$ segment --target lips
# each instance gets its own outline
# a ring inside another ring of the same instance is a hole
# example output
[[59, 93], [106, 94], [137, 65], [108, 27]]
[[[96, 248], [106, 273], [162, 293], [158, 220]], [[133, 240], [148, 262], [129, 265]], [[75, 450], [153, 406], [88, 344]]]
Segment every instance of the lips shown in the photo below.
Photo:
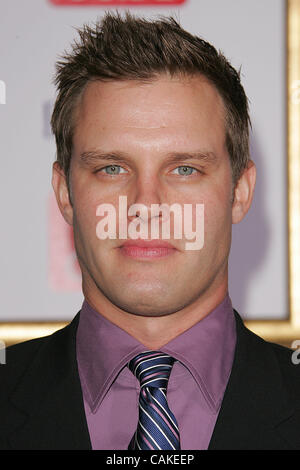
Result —
[[152, 259], [165, 257], [171, 255], [177, 251], [173, 245], [168, 242], [160, 240], [144, 240], [140, 239], [134, 240], [126, 240], [120, 247], [122, 254], [129, 257], [133, 258], [137, 258]]
[[134, 240], [130, 239], [132, 240], [127, 240], [120, 246], [123, 247], [129, 247], [150, 248], [164, 248], [175, 249], [173, 245], [172, 245], [168, 242], [160, 240], [148, 240], [138, 239]]

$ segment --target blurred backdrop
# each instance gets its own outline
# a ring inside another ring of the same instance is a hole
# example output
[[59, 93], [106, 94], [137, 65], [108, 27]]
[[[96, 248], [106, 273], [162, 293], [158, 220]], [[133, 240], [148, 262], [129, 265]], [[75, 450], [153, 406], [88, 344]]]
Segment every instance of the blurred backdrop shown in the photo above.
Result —
[[117, 8], [121, 12], [126, 8], [137, 14], [148, 17], [173, 14], [188, 31], [201, 36], [223, 52], [236, 68], [241, 68], [242, 82], [249, 98], [252, 123], [251, 152], [258, 169], [257, 187], [253, 205], [245, 220], [233, 228], [233, 242], [230, 260], [230, 295], [234, 306], [245, 319], [286, 319], [288, 314], [287, 206], [286, 195], [287, 150], [286, 139], [286, 87], [285, 0], [212, 0], [107, 2], [99, 0], [88, 6], [85, 1], [15, 0], [1, 0], [0, 7], [0, 151], [1, 179], [0, 190], [1, 212], [1, 257], [0, 270], [1, 288], [0, 322], [51, 321], [67, 321], [73, 318], [82, 305], [81, 279], [75, 255], [71, 228], [65, 223], [56, 206], [51, 185], [51, 170], [55, 155], [55, 145], [49, 124], [55, 93], [53, 82], [55, 62], [76, 36], [75, 28], [93, 22], [108, 10]]

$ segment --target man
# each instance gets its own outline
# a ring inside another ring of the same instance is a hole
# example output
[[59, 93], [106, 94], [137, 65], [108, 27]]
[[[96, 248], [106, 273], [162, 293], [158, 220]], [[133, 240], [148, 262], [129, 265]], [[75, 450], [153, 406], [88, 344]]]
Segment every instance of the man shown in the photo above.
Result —
[[[57, 145], [57, 160], [54, 164], [52, 182], [59, 208], [66, 222], [73, 226], [76, 252], [82, 273], [83, 304], [81, 310], [67, 327], [50, 336], [11, 347], [7, 352], [7, 364], [1, 368], [1, 449], [28, 449], [299, 449], [299, 414], [300, 370], [292, 364], [290, 351], [280, 346], [267, 343], [246, 329], [238, 313], [233, 310], [228, 291], [228, 261], [231, 239], [231, 227], [243, 219], [250, 207], [255, 185], [255, 166], [249, 157], [249, 120], [247, 99], [238, 74], [223, 56], [208, 43], [184, 31], [173, 18], [151, 21], [108, 13], [94, 28], [85, 26], [71, 52], [58, 63], [56, 79], [58, 94], [52, 118], [52, 126]], [[168, 212], [151, 213], [153, 205], [193, 209], [184, 221], [197, 226], [197, 208], [205, 208], [202, 223], [204, 242], [198, 249], [186, 249], [187, 232], [175, 238], [175, 218]], [[129, 210], [125, 218], [116, 218], [116, 236], [104, 238], [99, 226], [102, 204], [121, 210], [120, 196], [126, 199]], [[170, 239], [152, 236], [146, 229], [158, 222], [161, 229], [168, 219], [171, 227]], [[140, 230], [138, 237], [120, 237], [124, 222]]]

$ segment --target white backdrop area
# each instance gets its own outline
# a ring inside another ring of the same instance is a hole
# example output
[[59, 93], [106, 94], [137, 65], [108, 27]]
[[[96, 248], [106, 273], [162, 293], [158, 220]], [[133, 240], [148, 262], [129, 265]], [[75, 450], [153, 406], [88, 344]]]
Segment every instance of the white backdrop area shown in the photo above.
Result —
[[[80, 308], [83, 301], [80, 272], [77, 265], [71, 231], [56, 208], [51, 184], [51, 170], [55, 155], [54, 138], [51, 134], [49, 122], [55, 95], [53, 80], [55, 62], [76, 36], [75, 28], [94, 21], [112, 7], [96, 6], [59, 6], [48, 0], [0, 0], [0, 163], [1, 173], [0, 196], [1, 206], [0, 321], [45, 321], [70, 320]], [[230, 294], [234, 307], [247, 319], [278, 319], [287, 317], [287, 245], [286, 172], [287, 158], [285, 132], [285, 0], [187, 0], [180, 5], [173, 5], [171, 0], [168, 6], [150, 6], [128, 7], [135, 13], [148, 17], [171, 14], [176, 16], [184, 28], [203, 37], [224, 53], [234, 66], [242, 69], [242, 81], [249, 99], [252, 124], [251, 147], [253, 159], [257, 165], [258, 177], [254, 203], [245, 220], [233, 228], [233, 242], [230, 260]], [[119, 12], [125, 8], [118, 6]]]

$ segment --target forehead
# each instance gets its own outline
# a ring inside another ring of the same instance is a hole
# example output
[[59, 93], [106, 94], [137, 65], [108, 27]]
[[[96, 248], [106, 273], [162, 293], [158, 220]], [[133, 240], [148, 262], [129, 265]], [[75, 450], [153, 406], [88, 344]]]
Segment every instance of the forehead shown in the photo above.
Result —
[[82, 96], [77, 109], [77, 116], [74, 137], [74, 144], [89, 144], [88, 140], [96, 137], [119, 138], [121, 134], [143, 139], [159, 138], [171, 136], [184, 138], [190, 140], [202, 139], [212, 143], [223, 145], [225, 138], [225, 112], [222, 98], [214, 86], [205, 78], [201, 76], [191, 77], [170, 77], [166, 75], [162, 75], [155, 79], [147, 82], [134, 80], [102, 82], [95, 81], [88, 84]]

